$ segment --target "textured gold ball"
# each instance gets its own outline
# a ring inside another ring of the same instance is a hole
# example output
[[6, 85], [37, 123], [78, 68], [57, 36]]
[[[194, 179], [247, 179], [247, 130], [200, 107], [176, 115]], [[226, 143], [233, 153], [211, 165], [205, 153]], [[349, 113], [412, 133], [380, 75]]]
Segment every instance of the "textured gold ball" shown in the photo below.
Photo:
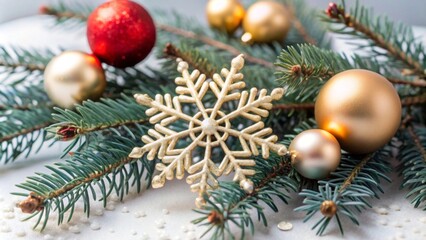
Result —
[[339, 142], [342, 148], [350, 153], [359, 154], [363, 154], [375, 151], [384, 145], [392, 138], [399, 127], [401, 116], [401, 101], [394, 87], [382, 76], [372, 71], [357, 69], [342, 72], [331, 78], [321, 89], [315, 104], [315, 118], [319, 127], [320, 128], [329, 132], [335, 136]]
[[320, 211], [325, 217], [330, 218], [331, 218], [336, 214], [337, 210], [337, 206], [335, 202], [331, 200], [324, 200], [320, 206]]
[[44, 73], [44, 83], [45, 89], [49, 97], [55, 105], [64, 108], [73, 108], [75, 104], [77, 104], [89, 99], [96, 100], [100, 98], [103, 93], [106, 86], [106, 80], [104, 71], [99, 60], [95, 56], [77, 51], [65, 51], [51, 60], [47, 66]]
[[210, 25], [210, 26], [231, 34], [235, 32], [235, 31], [240, 25], [244, 16], [245, 12], [244, 8], [238, 0], [210, 0], [207, 4], [206, 11], [207, 19]]
[[259, 1], [250, 6], [244, 18], [243, 23], [243, 28], [246, 33], [243, 35], [242, 40], [245, 42], [251, 42], [249, 41], [265, 43], [276, 41], [283, 41], [291, 27], [291, 22], [290, 15], [288, 11], [283, 4], [273, 1]]
[[333, 171], [337, 168], [340, 162], [340, 156], [341, 156], [339, 143], [333, 135], [321, 129], [310, 129], [302, 132], [296, 136], [290, 144], [289, 149], [291, 156], [291, 162], [294, 168], [303, 176], [310, 179], [321, 179], [325, 178]]

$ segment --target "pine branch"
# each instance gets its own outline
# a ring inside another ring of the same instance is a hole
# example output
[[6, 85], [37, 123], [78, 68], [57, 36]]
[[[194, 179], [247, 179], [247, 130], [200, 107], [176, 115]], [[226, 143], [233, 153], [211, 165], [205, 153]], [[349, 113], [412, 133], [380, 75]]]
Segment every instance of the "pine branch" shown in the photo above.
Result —
[[48, 108], [35, 108], [37, 109], [25, 110], [19, 110], [15, 109], [4, 111], [0, 111], [3, 119], [0, 122], [0, 161], [7, 163], [14, 161], [19, 156], [26, 153], [26, 158], [31, 153], [36, 143], [40, 140], [40, 146], [34, 151], [36, 152], [40, 149], [44, 142], [48, 139], [43, 129], [53, 123], [52, 119], [50, 118], [51, 110]]
[[385, 174], [391, 171], [388, 161], [391, 155], [391, 150], [385, 148], [362, 158], [345, 154], [342, 158], [340, 165], [330, 178], [325, 180], [319, 181], [319, 191], [305, 189], [299, 194], [305, 198], [302, 206], [294, 210], [307, 212], [304, 222], [310, 220], [317, 212], [321, 212], [322, 218], [314, 225], [312, 229], [318, 228], [317, 234], [322, 236], [334, 216], [342, 234], [344, 233], [343, 226], [339, 216], [344, 216], [350, 219], [354, 224], [359, 225], [357, 215], [368, 207], [372, 207], [369, 203], [368, 199], [374, 197], [379, 198], [379, 192], [383, 192], [380, 183], [382, 179], [391, 181]]
[[[55, 108], [58, 113], [53, 113], [52, 115], [54, 120], [58, 122], [46, 130], [54, 134], [56, 139], [65, 141], [77, 138], [86, 134], [93, 132], [101, 131], [107, 129], [122, 128], [127, 134], [132, 132], [128, 127], [148, 122], [145, 113], [146, 108], [138, 104], [133, 98], [122, 95], [122, 99], [103, 99], [99, 102], [87, 101], [82, 104], [77, 106], [75, 110], [66, 110]], [[121, 135], [119, 131], [114, 131], [115, 134]]]
[[[409, 75], [416, 75], [421, 78], [426, 77], [426, 63], [424, 60], [426, 52], [422, 43], [418, 41], [410, 28], [401, 24], [397, 25], [386, 18], [380, 17], [376, 18], [370, 10], [362, 6], [357, 5], [349, 14], [346, 10], [343, 4], [339, 6], [335, 3], [331, 3], [326, 11], [326, 16], [325, 20], [334, 24], [343, 25], [343, 28], [335, 28], [331, 30], [337, 33], [351, 35], [362, 39], [366, 39], [370, 42], [367, 44], [359, 43], [360, 48], [370, 48], [373, 55], [380, 56], [386, 56], [393, 60], [401, 63], [409, 69], [403, 71]], [[381, 53], [373, 48], [379, 47], [388, 53]]]
[[38, 108], [49, 108], [54, 106], [52, 104], [44, 91], [42, 84], [35, 85], [26, 87], [21, 87], [1, 86], [0, 97], [0, 111], [8, 110], [12, 109], [23, 110], [28, 110]]
[[398, 158], [400, 162], [399, 169], [400, 174], [403, 176], [402, 188], [406, 188], [410, 190], [406, 195], [406, 197], [411, 199], [411, 202], [416, 208], [419, 207], [426, 212], [426, 186], [424, 183], [426, 180], [426, 129], [425, 125], [413, 126], [410, 122], [409, 125], [401, 131], [401, 140], [403, 140], [403, 144], [399, 151]]
[[[63, 223], [67, 213], [68, 214], [67, 221], [70, 221], [74, 212], [75, 204], [78, 200], [83, 199], [84, 207], [84, 211], [89, 217], [91, 200], [98, 200], [103, 202], [105, 208], [107, 197], [114, 191], [122, 200], [129, 190], [129, 186], [136, 185], [138, 193], [141, 189], [142, 177], [149, 182], [155, 166], [149, 161], [128, 158], [128, 154], [132, 148], [138, 145], [138, 140], [127, 136], [108, 135], [98, 141], [91, 142], [83, 151], [74, 153], [72, 159], [57, 163], [52, 166], [46, 166], [52, 173], [39, 173], [35, 176], [29, 177], [27, 181], [16, 186], [31, 193], [13, 193], [16, 195], [29, 197], [18, 205], [26, 213], [33, 213], [26, 220], [34, 217], [38, 217], [35, 227], [41, 225], [41, 231], [45, 228], [52, 210], [58, 212], [58, 224]], [[143, 134], [145, 130], [139, 128], [131, 135], [139, 135]], [[100, 191], [95, 191], [97, 187]], [[96, 197], [100, 193], [100, 198]]]
[[27, 85], [40, 83], [43, 78], [42, 74], [44, 69], [46, 65], [55, 54], [50, 50], [46, 50], [26, 49], [15, 47], [8, 47], [0, 46], [0, 74], [2, 75], [0, 79], [0, 83], [2, 84], [14, 86], [23, 83]]
[[200, 210], [194, 210], [204, 216], [193, 221], [193, 223], [208, 227], [208, 229], [204, 234], [211, 232], [211, 239], [221, 239], [225, 238], [234, 239], [234, 235], [229, 228], [233, 223], [240, 228], [241, 239], [244, 239], [247, 227], [253, 235], [254, 229], [253, 222], [250, 209], [256, 210], [259, 222], [261, 220], [266, 227], [267, 220], [264, 214], [264, 208], [259, 203], [265, 204], [277, 213], [278, 209], [274, 200], [273, 196], [277, 197], [286, 204], [289, 197], [287, 194], [290, 191], [296, 191], [298, 184], [293, 180], [287, 176], [291, 170], [291, 165], [288, 159], [275, 156], [271, 156], [268, 160], [258, 159], [255, 169], [257, 173], [251, 179], [255, 186], [252, 193], [248, 193], [241, 189], [238, 184], [231, 182], [220, 182], [220, 188], [209, 192], [210, 196], [205, 196], [206, 205]]
[[423, 80], [409, 79], [411, 80], [396, 79], [393, 72], [381, 63], [371, 59], [362, 58], [356, 55], [351, 58], [349, 58], [344, 55], [340, 55], [329, 50], [326, 50], [310, 45], [303, 44], [296, 47], [289, 47], [285, 50], [283, 50], [277, 60], [276, 65], [280, 69], [276, 72], [277, 80], [282, 82], [288, 89], [287, 94], [295, 94], [299, 97], [295, 99], [301, 101], [314, 100], [317, 95], [320, 88], [329, 79], [336, 74], [343, 71], [356, 68], [367, 69], [380, 73], [391, 80], [392, 83], [405, 85], [415, 87], [423, 87], [424, 83]]

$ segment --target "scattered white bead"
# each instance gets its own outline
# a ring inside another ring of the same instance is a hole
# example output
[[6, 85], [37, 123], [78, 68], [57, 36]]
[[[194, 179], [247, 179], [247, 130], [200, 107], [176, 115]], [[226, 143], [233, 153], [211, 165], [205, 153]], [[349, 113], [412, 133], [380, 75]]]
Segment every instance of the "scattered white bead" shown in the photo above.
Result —
[[145, 231], [142, 235], [141, 240], [148, 240], [149, 238], [149, 236]]
[[400, 206], [396, 204], [393, 204], [389, 206], [389, 208], [395, 211], [400, 211], [401, 209], [401, 207]]
[[132, 234], [130, 235], [137, 235], [137, 231], [136, 230], [132, 230], [130, 233]]
[[277, 227], [281, 230], [284, 231], [288, 231], [292, 229], [293, 228], [293, 224], [289, 222], [284, 221], [280, 221], [282, 222], [278, 223]]
[[52, 240], [53, 238], [51, 235], [47, 234], [45, 235], [44, 235], [43, 239], [46, 240]]
[[161, 240], [170, 240], [170, 236], [163, 231], [160, 235], [159, 233], [158, 239]]
[[80, 228], [76, 225], [74, 226], [69, 227], [69, 231], [76, 234], [80, 233]]
[[143, 211], [138, 211], [134, 213], [135, 218], [139, 218], [147, 216], [145, 215], [147, 214]]
[[109, 198], [109, 200], [115, 202], [119, 202], [120, 200], [120, 198], [116, 195], [111, 195]]
[[115, 233], [115, 229], [111, 229], [113, 228], [109, 229], [110, 234], [111, 233]]
[[411, 221], [410, 218], [404, 218], [403, 221], [406, 222], [410, 222]]
[[396, 235], [397, 238], [404, 239], [405, 237], [403, 233], [401, 232], [397, 232]]
[[181, 228], [182, 232], [187, 233], [188, 231], [188, 230], [187, 226], [182, 225]]
[[419, 219], [420, 222], [425, 223], [426, 223], [426, 217], [423, 217]]
[[4, 206], [2, 209], [3, 212], [7, 213], [8, 212], [12, 212], [13, 214], [14, 210], [14, 207], [12, 205], [8, 204], [9, 205]]
[[89, 223], [90, 222], [89, 218], [85, 217], [87, 216], [83, 216], [80, 218], [80, 222], [83, 223]]
[[422, 231], [421, 230], [420, 228], [414, 228], [413, 231], [413, 233], [418, 234]]
[[160, 219], [156, 221], [155, 220], [155, 224], [157, 228], [161, 229], [165, 227], [164, 224], [165, 226], [165, 221], [162, 219]]
[[115, 204], [111, 202], [107, 203], [107, 206], [105, 208], [106, 210], [111, 211], [115, 210]]
[[5, 225], [4, 225], [0, 227], [0, 232], [5, 233], [6, 233], [11, 231], [11, 228], [9, 226]]
[[102, 208], [98, 208], [100, 209], [96, 209], [94, 212], [94, 215], [99, 216], [103, 216], [104, 214], [104, 210]]
[[25, 237], [26, 236], [26, 232], [22, 230], [19, 230], [15, 232], [15, 235], [18, 237]]
[[123, 207], [121, 211], [123, 213], [129, 213], [129, 209], [127, 207]]
[[188, 231], [190, 231], [194, 232], [196, 230], [195, 225], [191, 224], [190, 223], [187, 227]]
[[186, 239], [189, 240], [197, 240], [198, 239], [195, 233], [193, 232], [188, 232], [186, 236]]
[[392, 226], [393, 226], [397, 228], [402, 228], [403, 226], [404, 225], [400, 222], [392, 222]]
[[12, 212], [8, 212], [4, 213], [3, 217], [6, 219], [11, 219], [15, 218], [15, 214]]
[[173, 239], [176, 240], [180, 240], [182, 239], [178, 236], [177, 236]]
[[65, 231], [69, 229], [69, 225], [65, 223], [60, 225], [59, 226], [60, 229]]
[[0, 196], [0, 202], [3, 202], [4, 201], [4, 197], [2, 196]]
[[57, 240], [65, 240], [65, 238], [63, 237], [58, 237]]
[[163, 209], [162, 212], [164, 215], [168, 215], [170, 213], [168, 209]]
[[377, 214], [384, 215], [388, 215], [388, 210], [385, 208], [382, 207], [380, 208], [375, 209], [375, 211]]
[[99, 223], [95, 221], [90, 225], [90, 228], [93, 230], [99, 230], [101, 227]]
[[377, 222], [380, 224], [384, 226], [386, 226], [388, 223], [386, 219], [381, 219]]

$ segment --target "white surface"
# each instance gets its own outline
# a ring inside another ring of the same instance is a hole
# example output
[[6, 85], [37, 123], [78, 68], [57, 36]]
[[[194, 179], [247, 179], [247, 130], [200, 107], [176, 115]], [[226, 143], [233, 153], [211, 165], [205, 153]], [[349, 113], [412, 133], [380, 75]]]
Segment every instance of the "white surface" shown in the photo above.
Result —
[[[0, 166], [0, 239], [46, 239], [48, 234], [54, 239], [145, 239], [144, 233], [152, 239], [158, 239], [162, 236], [168, 235], [171, 239], [189, 239], [193, 233], [184, 232], [182, 227], [188, 228], [190, 221], [199, 216], [192, 211], [195, 196], [190, 192], [187, 184], [183, 181], [168, 182], [164, 188], [154, 190], [150, 189], [141, 194], [131, 194], [121, 203], [117, 203], [114, 211], [105, 211], [102, 216], [96, 216], [102, 209], [100, 204], [93, 203], [92, 216], [88, 221], [81, 221], [82, 211], [81, 207], [77, 209], [72, 223], [73, 227], [68, 230], [69, 224], [59, 228], [53, 218], [46, 229], [42, 234], [31, 230], [33, 222], [22, 222], [18, 220], [25, 216], [18, 209], [14, 208], [12, 213], [3, 211], [19, 199], [10, 196], [9, 192], [18, 191], [14, 184], [24, 181], [26, 176], [31, 176], [35, 172], [48, 172], [43, 166], [52, 163], [56, 160], [42, 161], [56, 155], [60, 152], [60, 146], [49, 149], [44, 149], [42, 153], [29, 160], [21, 160], [12, 165]], [[384, 185], [385, 194], [381, 196], [381, 200], [373, 200], [373, 206], [387, 209], [388, 215], [380, 215], [372, 210], [367, 211], [359, 217], [361, 227], [355, 226], [347, 221], [345, 223], [346, 239], [392, 239], [403, 236], [407, 239], [426, 239], [426, 224], [420, 221], [426, 214], [418, 209], [414, 209], [404, 198], [405, 191], [399, 191], [400, 179], [393, 176], [393, 183]], [[71, 33], [49, 28], [44, 17], [32, 17], [0, 25], [0, 45], [11, 42], [15, 45], [39, 47], [46, 46], [60, 46], [67, 49], [88, 49], [83, 33]], [[294, 195], [289, 206], [280, 203], [280, 213], [267, 212], [270, 227], [266, 228], [256, 222], [256, 234], [252, 239], [342, 239], [337, 226], [333, 221], [323, 238], [315, 237], [315, 232], [310, 230], [314, 223], [313, 221], [302, 225], [303, 213], [296, 213], [292, 210], [301, 204], [301, 198]], [[293, 223], [293, 230], [286, 232], [279, 231], [276, 225], [283, 220]], [[133, 214], [140, 211], [146, 212], [146, 217], [136, 218]], [[395, 204], [400, 207], [401, 211], [396, 211], [389, 208]], [[197, 229], [195, 235], [200, 236], [204, 229]], [[162, 220], [165, 222], [163, 230], [158, 228]], [[128, 208], [129, 213], [122, 213], [122, 207]], [[100, 225], [100, 230], [93, 230], [96, 224]], [[166, 216], [162, 209], [167, 209], [170, 213]], [[26, 232], [24, 237], [18, 237], [22, 231]], [[1, 232], [9, 227], [11, 232]], [[253, 215], [254, 221], [257, 216]]]

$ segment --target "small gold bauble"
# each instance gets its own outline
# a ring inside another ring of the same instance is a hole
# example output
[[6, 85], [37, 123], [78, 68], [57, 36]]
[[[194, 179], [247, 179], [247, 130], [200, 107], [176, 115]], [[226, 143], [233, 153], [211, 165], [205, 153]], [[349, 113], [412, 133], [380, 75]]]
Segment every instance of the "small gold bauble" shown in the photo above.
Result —
[[331, 78], [321, 89], [315, 104], [315, 118], [320, 128], [329, 132], [335, 136], [343, 149], [351, 153], [358, 154], [363, 154], [375, 151], [384, 145], [392, 138], [399, 127], [401, 116], [401, 101], [394, 87], [382, 76], [372, 71], [357, 69], [342, 72]]
[[77, 51], [65, 51], [51, 60], [47, 66], [44, 73], [44, 84], [46, 92], [54, 104], [63, 108], [71, 108], [75, 105], [89, 99], [96, 100], [100, 98], [103, 93], [106, 86], [106, 81], [105, 74], [100, 61], [95, 56]]
[[238, 28], [241, 23], [244, 16], [245, 12], [244, 8], [238, 0], [210, 0], [207, 5], [206, 10], [207, 19], [211, 27], [213, 27], [231, 34]]
[[339, 143], [333, 135], [321, 129], [310, 129], [302, 132], [296, 136], [290, 144], [289, 149], [291, 156], [291, 162], [294, 168], [303, 176], [310, 179], [321, 179], [325, 178], [333, 171], [337, 168], [340, 162], [340, 156], [341, 156]]
[[247, 42], [261, 42], [266, 43], [276, 41], [283, 41], [291, 27], [291, 22], [290, 15], [288, 11], [283, 4], [273, 1], [259, 1], [250, 6], [244, 18], [243, 23], [243, 28], [245, 33], [242, 37], [242, 41]]

